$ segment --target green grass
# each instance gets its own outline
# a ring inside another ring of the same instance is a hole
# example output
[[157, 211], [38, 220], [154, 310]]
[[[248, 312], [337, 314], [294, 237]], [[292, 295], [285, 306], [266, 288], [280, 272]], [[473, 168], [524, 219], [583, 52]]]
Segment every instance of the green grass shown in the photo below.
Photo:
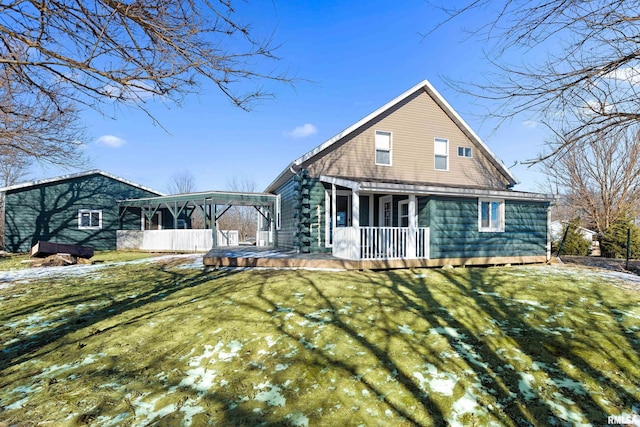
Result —
[[444, 425], [557, 425], [606, 424], [608, 415], [628, 414], [640, 405], [640, 292], [616, 286], [615, 278], [589, 270], [565, 267], [537, 267], [369, 272], [327, 272], [262, 270], [240, 271], [180, 267], [180, 261], [162, 261], [99, 268], [83, 275], [20, 284], [0, 290], [0, 423], [109, 426], [182, 425]]
[[[138, 251], [96, 251], [94, 255], [91, 259], [91, 262], [95, 263], [114, 262], [123, 262], [151, 257], [153, 255], [149, 253]], [[0, 256], [0, 271], [14, 269], [23, 269], [31, 267], [31, 260], [28, 254], [8, 254], [5, 256]]]

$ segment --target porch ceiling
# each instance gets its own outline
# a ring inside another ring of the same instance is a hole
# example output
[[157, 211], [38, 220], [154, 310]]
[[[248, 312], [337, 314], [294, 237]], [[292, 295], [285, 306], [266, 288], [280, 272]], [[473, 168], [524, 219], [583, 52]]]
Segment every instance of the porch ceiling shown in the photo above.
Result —
[[378, 181], [370, 179], [358, 180], [356, 179], [321, 175], [320, 181], [353, 189], [354, 191], [374, 193], [401, 194], [455, 196], [460, 197], [492, 197], [517, 200], [528, 200], [544, 202], [550, 202], [554, 200], [554, 196], [546, 194], [526, 192], [521, 192], [510, 190], [500, 190], [476, 188], [451, 187], [436, 185], [425, 185], [409, 183], [403, 183], [383, 181]]

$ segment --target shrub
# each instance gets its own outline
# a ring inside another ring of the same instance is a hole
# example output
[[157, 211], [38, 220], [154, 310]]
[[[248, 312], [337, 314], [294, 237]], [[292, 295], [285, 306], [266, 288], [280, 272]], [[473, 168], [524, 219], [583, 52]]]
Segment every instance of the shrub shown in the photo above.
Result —
[[[588, 255], [592, 242], [588, 239], [580, 232], [579, 227], [578, 220], [572, 220], [566, 225], [569, 229], [566, 235], [561, 255], [575, 255], [584, 256]], [[561, 243], [561, 240], [553, 245], [558, 250]]]
[[624, 214], [614, 221], [604, 233], [601, 239], [601, 248], [603, 256], [615, 258], [626, 258], [627, 246], [628, 230], [631, 230], [631, 247], [630, 254], [631, 258], [640, 258], [640, 229], [634, 224], [630, 214]]

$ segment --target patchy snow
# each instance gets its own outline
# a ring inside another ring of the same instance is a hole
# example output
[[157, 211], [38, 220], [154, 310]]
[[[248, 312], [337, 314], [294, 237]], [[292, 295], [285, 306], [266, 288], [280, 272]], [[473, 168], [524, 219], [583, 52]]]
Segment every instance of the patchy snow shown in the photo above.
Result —
[[408, 325], [404, 324], [404, 325], [398, 327], [400, 333], [410, 335], [414, 335], [415, 333]]
[[262, 383], [253, 388], [261, 391], [256, 394], [254, 400], [262, 402], [266, 402], [270, 406], [285, 406], [286, 400], [282, 394], [281, 395], [282, 388], [276, 385], [272, 385], [268, 380], [266, 383]]
[[521, 378], [518, 382], [518, 387], [520, 392], [526, 400], [531, 400], [537, 398], [537, 393], [534, 391], [535, 389], [534, 385], [535, 379], [533, 375], [528, 373], [518, 372]]
[[237, 356], [238, 352], [242, 349], [242, 345], [239, 341], [235, 340], [226, 345], [229, 350], [229, 352], [222, 352], [222, 351], [218, 353], [218, 358], [223, 361], [230, 361], [233, 357]]
[[38, 267], [22, 269], [0, 270], [0, 289], [2, 289], [16, 284], [43, 279], [48, 279], [52, 278], [59, 279], [68, 277], [85, 276], [98, 272], [105, 268], [124, 265], [131, 265], [148, 263], [176, 259], [193, 259], [192, 265], [198, 264], [198, 268], [203, 268], [203, 262], [202, 261], [203, 255], [189, 254], [171, 254], [169, 255], [151, 257], [128, 261], [107, 263], [87, 264], [78, 264], [69, 266], [49, 267]]
[[450, 373], [444, 372], [440, 372], [434, 364], [426, 363], [424, 366], [427, 370], [423, 372], [413, 372], [413, 376], [418, 380], [420, 388], [427, 393], [434, 392], [447, 396], [453, 396], [453, 390], [458, 381], [458, 377]]

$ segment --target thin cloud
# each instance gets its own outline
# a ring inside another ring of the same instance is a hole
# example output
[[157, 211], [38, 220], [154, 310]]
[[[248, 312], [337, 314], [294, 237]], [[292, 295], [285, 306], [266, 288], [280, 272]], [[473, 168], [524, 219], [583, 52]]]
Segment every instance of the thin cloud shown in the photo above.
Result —
[[313, 135], [317, 133], [317, 129], [313, 124], [307, 123], [308, 124], [301, 125], [290, 131], [285, 131], [283, 135], [294, 138], [305, 138]]
[[123, 139], [112, 135], [106, 135], [99, 137], [96, 141], [97, 144], [107, 146], [113, 148], [118, 148], [125, 144], [127, 142]]
[[621, 81], [625, 81], [632, 85], [640, 84], [640, 68], [636, 67], [626, 67], [624, 68], [620, 68], [606, 74], [605, 77], [612, 79]]
[[532, 129], [537, 127], [539, 124], [539, 122], [534, 120], [526, 120], [522, 122], [522, 124], [524, 127]]

